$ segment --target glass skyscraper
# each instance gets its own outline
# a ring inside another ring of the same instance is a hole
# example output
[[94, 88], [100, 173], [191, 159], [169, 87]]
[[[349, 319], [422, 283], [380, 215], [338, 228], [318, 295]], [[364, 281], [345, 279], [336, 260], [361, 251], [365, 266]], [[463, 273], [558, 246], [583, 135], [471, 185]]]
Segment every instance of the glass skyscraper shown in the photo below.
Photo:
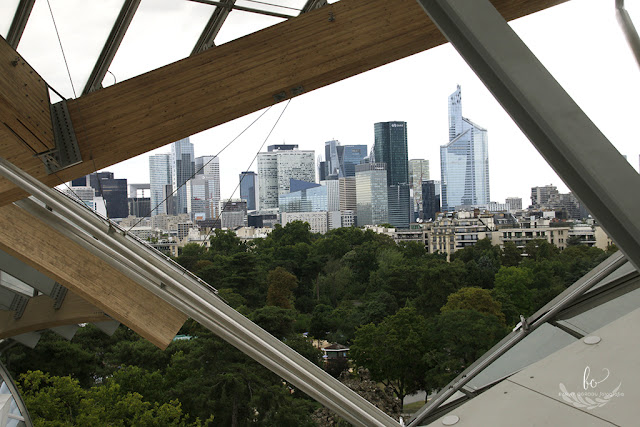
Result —
[[468, 206], [487, 205], [490, 200], [489, 176], [488, 139], [486, 130], [462, 116], [461, 97], [461, 89], [458, 84], [456, 91], [449, 97], [449, 143], [440, 147], [441, 161], [441, 198], [443, 211], [453, 211], [459, 206]]
[[251, 211], [256, 209], [256, 176], [255, 172], [251, 171], [241, 172], [239, 177], [240, 181], [240, 198], [247, 202], [247, 210]]
[[375, 141], [373, 149], [375, 163], [385, 163], [387, 171], [388, 198], [388, 203], [388, 222], [397, 228], [408, 228], [413, 207], [410, 201], [408, 148], [407, 135], [407, 122], [394, 121], [374, 123], [374, 131]]
[[[157, 154], [149, 156], [150, 186], [150, 204], [152, 211], [150, 216], [155, 216], [161, 214], [168, 214], [166, 202], [163, 202], [165, 195], [167, 185], [171, 186], [171, 179], [170, 154]], [[142, 215], [148, 215], [148, 212]]]
[[195, 171], [194, 156], [194, 151], [193, 144], [189, 142], [189, 138], [185, 138], [171, 144], [171, 181], [175, 194], [177, 214], [187, 213], [187, 190], [185, 183], [193, 176]]
[[357, 216], [357, 226], [384, 224], [389, 221], [388, 200], [387, 172], [385, 163], [368, 163], [355, 166]]
[[355, 176], [355, 166], [359, 164], [367, 155], [367, 145], [341, 145], [339, 141], [335, 140], [325, 142], [325, 161], [321, 167], [325, 169], [320, 171], [325, 175], [322, 180], [336, 179]]

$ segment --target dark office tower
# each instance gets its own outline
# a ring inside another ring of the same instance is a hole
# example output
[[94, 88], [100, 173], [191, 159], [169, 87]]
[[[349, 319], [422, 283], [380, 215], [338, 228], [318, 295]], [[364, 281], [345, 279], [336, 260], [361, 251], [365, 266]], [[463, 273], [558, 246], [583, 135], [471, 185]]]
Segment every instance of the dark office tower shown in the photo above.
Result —
[[409, 228], [410, 220], [410, 210], [409, 208], [411, 204], [410, 197], [410, 188], [409, 184], [398, 184], [389, 186], [388, 187], [388, 219], [390, 224], [397, 228]]
[[435, 180], [429, 180], [422, 183], [423, 215], [423, 220], [427, 221], [436, 219], [436, 214], [441, 211], [440, 196], [440, 182]]
[[387, 173], [388, 185], [393, 185], [409, 183], [407, 136], [407, 122], [393, 121], [395, 122], [388, 122], [374, 123], [375, 142], [373, 151], [376, 163], [387, 163]]
[[105, 201], [108, 218], [126, 218], [129, 213], [127, 194], [127, 179], [115, 179], [113, 173], [109, 172], [97, 172], [72, 181], [72, 187], [83, 186], [89, 186], [93, 188], [96, 196], [101, 196]]
[[327, 180], [327, 174], [328, 176], [327, 169], [327, 162], [325, 161], [318, 161], [318, 173], [319, 181], [323, 181]]
[[239, 177], [240, 181], [240, 198], [247, 202], [246, 209], [250, 211], [256, 210], [256, 196], [255, 192], [256, 186], [256, 173], [252, 171], [245, 172], [241, 172]]

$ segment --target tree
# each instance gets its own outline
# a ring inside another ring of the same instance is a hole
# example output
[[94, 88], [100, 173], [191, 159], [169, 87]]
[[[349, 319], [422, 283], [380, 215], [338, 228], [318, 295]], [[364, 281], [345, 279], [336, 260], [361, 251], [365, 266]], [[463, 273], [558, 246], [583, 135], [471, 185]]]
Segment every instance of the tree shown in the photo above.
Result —
[[426, 321], [414, 308], [402, 308], [395, 314], [386, 318], [378, 325], [370, 324], [357, 328], [354, 342], [350, 349], [350, 356], [356, 365], [368, 369], [373, 380], [382, 382], [385, 386], [393, 390], [394, 394], [402, 401], [405, 396], [424, 388], [424, 374], [423, 355], [427, 352]]
[[267, 296], [267, 305], [272, 305], [287, 309], [292, 309], [294, 300], [293, 291], [298, 285], [298, 281], [295, 275], [290, 273], [282, 267], [277, 267], [268, 273], [267, 280], [268, 287]]
[[293, 324], [295, 320], [295, 311], [277, 306], [266, 306], [256, 310], [249, 316], [251, 320], [276, 337], [281, 339], [289, 335], [293, 332]]
[[475, 310], [451, 310], [443, 312], [428, 324], [427, 336], [429, 340], [428, 349], [424, 354], [423, 361], [427, 366], [425, 380], [428, 384], [428, 390], [442, 388], [505, 336], [509, 329], [493, 315], [481, 313]]
[[516, 246], [514, 242], [508, 241], [504, 243], [501, 255], [501, 262], [503, 266], [518, 266], [522, 259], [522, 251]]
[[489, 290], [475, 287], [462, 288], [448, 296], [446, 304], [441, 309], [442, 313], [450, 311], [463, 310], [474, 310], [480, 313], [494, 316], [504, 324], [505, 322], [505, 316], [501, 310], [501, 304], [493, 299]]
[[[529, 268], [523, 267], [501, 267], [495, 278], [494, 293], [494, 297], [504, 305], [507, 301], [512, 303], [518, 315], [530, 316], [533, 306], [531, 288], [534, 280], [533, 273]], [[516, 320], [512, 316], [507, 315], [507, 322], [510, 324]]]

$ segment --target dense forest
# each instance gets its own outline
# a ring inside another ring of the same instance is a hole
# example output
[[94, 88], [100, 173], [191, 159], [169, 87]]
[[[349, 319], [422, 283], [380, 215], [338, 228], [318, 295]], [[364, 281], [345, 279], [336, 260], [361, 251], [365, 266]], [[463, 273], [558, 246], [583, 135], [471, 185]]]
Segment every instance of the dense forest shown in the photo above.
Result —
[[[441, 254], [428, 254], [419, 242], [396, 244], [390, 237], [356, 228], [340, 228], [323, 235], [312, 234], [307, 223], [295, 222], [276, 227], [268, 237], [244, 244], [232, 231], [215, 230], [209, 250], [194, 244], [185, 246], [176, 261], [210, 283], [230, 305], [321, 367], [321, 352], [311, 344], [311, 337], [350, 346], [350, 366], [331, 366], [331, 375], [339, 376], [343, 368], [352, 368], [340, 378], [357, 390], [381, 391], [370, 399], [392, 415], [397, 416], [403, 396], [419, 390], [433, 391], [441, 388], [512, 329], [521, 315], [528, 316], [608, 256], [606, 251], [574, 243], [563, 251], [542, 240], [531, 241], [521, 250], [508, 242], [503, 249], [485, 240], [455, 253], [449, 261]], [[31, 415], [37, 426], [105, 425], [116, 426], [174, 425], [178, 426], [229, 425], [301, 426], [327, 422], [321, 406], [193, 321], [185, 323], [180, 336], [163, 352], [122, 325], [111, 338], [91, 325], [83, 326], [70, 342], [48, 331], [34, 350], [18, 345], [5, 350], [1, 358], [19, 384]]]

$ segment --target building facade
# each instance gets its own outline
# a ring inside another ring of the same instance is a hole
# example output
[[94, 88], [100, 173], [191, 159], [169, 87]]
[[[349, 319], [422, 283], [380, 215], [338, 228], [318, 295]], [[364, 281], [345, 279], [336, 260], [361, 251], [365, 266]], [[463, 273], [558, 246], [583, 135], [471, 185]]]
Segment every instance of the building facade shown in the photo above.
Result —
[[423, 206], [422, 211], [423, 213], [422, 218], [424, 221], [435, 220], [437, 219], [437, 213], [441, 211], [441, 194], [440, 181], [434, 180], [429, 180], [422, 183], [422, 192]]
[[486, 205], [490, 202], [488, 141], [487, 130], [482, 128], [468, 119], [462, 116], [461, 97], [461, 89], [459, 85], [456, 90], [449, 98], [449, 143], [440, 147], [441, 165], [441, 198], [442, 210], [448, 212], [453, 211], [459, 206], [471, 206]]
[[167, 205], [165, 201], [166, 187], [167, 185], [171, 186], [171, 179], [170, 154], [157, 154], [149, 156], [150, 186], [150, 198], [151, 212], [150, 216], [153, 216], [170, 213], [167, 209]]
[[256, 210], [256, 176], [255, 172], [251, 171], [247, 171], [245, 172], [241, 172], [239, 177], [240, 181], [240, 198], [247, 202], [247, 208], [249, 211]]
[[374, 225], [388, 223], [389, 218], [388, 211], [388, 193], [386, 163], [367, 163], [356, 166], [356, 186], [357, 226]]
[[311, 150], [299, 150], [287, 147], [298, 147], [296, 146], [285, 146], [287, 149], [280, 149], [284, 146], [269, 146], [270, 151], [258, 154], [258, 209], [261, 210], [278, 208], [278, 197], [283, 194], [289, 193], [290, 189], [290, 180], [294, 179], [309, 182], [315, 182], [315, 153]]
[[429, 160], [421, 159], [409, 159], [409, 183], [411, 186], [414, 217], [423, 219], [423, 209], [422, 186], [423, 182], [430, 180], [429, 164]]
[[187, 207], [188, 203], [187, 198], [187, 189], [186, 184], [192, 177], [195, 173], [194, 151], [193, 144], [189, 142], [189, 138], [185, 138], [171, 144], [171, 183], [173, 187], [173, 191], [175, 196], [177, 213], [188, 213]]

